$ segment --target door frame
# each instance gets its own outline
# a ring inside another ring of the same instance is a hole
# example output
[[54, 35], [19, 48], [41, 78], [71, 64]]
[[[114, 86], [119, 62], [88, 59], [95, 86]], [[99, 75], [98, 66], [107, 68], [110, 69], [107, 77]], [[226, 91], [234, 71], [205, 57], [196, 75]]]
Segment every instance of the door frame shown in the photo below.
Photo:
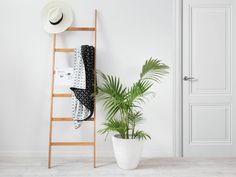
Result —
[[183, 82], [182, 77], [182, 68], [183, 60], [182, 62], [183, 50], [183, 41], [182, 43], [183, 31], [182, 27], [183, 25], [183, 0], [173, 0], [173, 36], [174, 40], [173, 45], [173, 94], [173, 145], [173, 155], [177, 157], [183, 157], [183, 112], [183, 101], [182, 86]]

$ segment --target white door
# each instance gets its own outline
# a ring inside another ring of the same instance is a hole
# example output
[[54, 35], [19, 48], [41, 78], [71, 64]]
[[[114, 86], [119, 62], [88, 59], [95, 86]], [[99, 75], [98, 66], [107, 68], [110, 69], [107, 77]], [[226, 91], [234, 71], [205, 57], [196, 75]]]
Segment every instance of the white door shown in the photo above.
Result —
[[236, 0], [183, 0], [183, 156], [236, 156], [236, 67]]

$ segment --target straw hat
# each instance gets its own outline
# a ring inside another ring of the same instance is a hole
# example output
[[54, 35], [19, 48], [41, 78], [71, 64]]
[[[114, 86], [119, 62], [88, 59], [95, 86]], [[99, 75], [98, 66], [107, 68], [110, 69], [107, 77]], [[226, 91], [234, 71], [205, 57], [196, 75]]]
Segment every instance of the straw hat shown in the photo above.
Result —
[[72, 10], [68, 5], [61, 1], [55, 0], [51, 1], [49, 1], [49, 3], [45, 5], [42, 11], [42, 20], [45, 31], [49, 33], [60, 33], [64, 31], [69, 27], [70, 27], [73, 21], [73, 14]]

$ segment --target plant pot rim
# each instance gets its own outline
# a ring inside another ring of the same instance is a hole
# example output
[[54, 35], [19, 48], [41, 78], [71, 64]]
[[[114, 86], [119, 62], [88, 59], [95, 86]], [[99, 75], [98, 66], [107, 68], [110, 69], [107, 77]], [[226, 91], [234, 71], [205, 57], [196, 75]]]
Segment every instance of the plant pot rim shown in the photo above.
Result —
[[[116, 135], [113, 135], [113, 138], [119, 139], [125, 141], [138, 141], [136, 140], [140, 141], [144, 141], [141, 139], [136, 138], [134, 139], [128, 139], [120, 138], [122, 137], [118, 134], [114, 134]], [[130, 134], [130, 136], [131, 136], [131, 135]]]

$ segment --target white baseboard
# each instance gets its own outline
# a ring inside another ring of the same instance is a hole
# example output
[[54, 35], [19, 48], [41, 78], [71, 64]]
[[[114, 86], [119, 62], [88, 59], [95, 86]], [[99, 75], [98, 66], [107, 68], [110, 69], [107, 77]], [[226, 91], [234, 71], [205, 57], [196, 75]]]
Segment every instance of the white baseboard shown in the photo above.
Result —
[[[0, 151], [0, 158], [3, 157], [40, 157], [45, 158], [48, 156], [48, 152], [46, 151]], [[55, 157], [92, 157], [93, 155], [93, 151], [91, 150], [80, 150], [74, 151], [76, 150], [66, 150], [68, 151], [62, 150], [53, 150], [52, 152], [52, 156]], [[151, 157], [171, 157], [174, 155], [169, 153], [157, 151], [145, 151], [142, 153], [142, 157], [150, 158]], [[98, 150], [96, 156], [99, 158], [109, 158], [114, 157], [114, 155], [113, 150], [105, 150], [107, 151], [102, 150]]]
[[[48, 155], [48, 151], [1, 151], [0, 153], [0, 157], [47, 157]], [[92, 157], [93, 155], [93, 151], [79, 151], [81, 150], [76, 151], [72, 150], [68, 151], [63, 150], [53, 150], [52, 152], [52, 156], [55, 157]], [[96, 157], [113, 157], [113, 153], [112, 151], [108, 151], [100, 152], [97, 151]]]

